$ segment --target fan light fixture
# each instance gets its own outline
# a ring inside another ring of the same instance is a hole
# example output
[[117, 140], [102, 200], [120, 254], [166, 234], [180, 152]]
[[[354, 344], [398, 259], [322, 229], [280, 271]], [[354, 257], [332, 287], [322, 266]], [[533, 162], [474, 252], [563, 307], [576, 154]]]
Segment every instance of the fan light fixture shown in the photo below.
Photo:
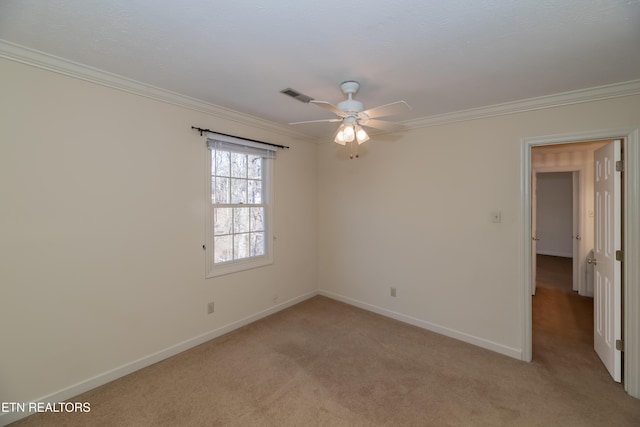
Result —
[[358, 144], [361, 144], [369, 140], [370, 138], [368, 134], [366, 132], [360, 125], [356, 125], [356, 138], [358, 142]]
[[378, 119], [377, 118], [398, 114], [412, 108], [404, 101], [398, 101], [365, 110], [362, 102], [354, 99], [354, 95], [358, 92], [360, 85], [357, 81], [348, 80], [340, 83], [340, 89], [348, 98], [334, 105], [326, 101], [315, 100], [290, 88], [282, 90], [281, 92], [300, 101], [316, 105], [335, 114], [336, 118], [303, 121], [288, 123], [292, 125], [325, 122], [341, 122], [334, 136], [334, 142], [344, 146], [349, 145], [351, 153], [350, 158], [358, 158], [357, 146], [371, 139], [362, 126], [378, 129], [389, 132], [397, 131], [402, 129], [402, 125]]
[[342, 123], [339, 128], [333, 141], [341, 145], [345, 145], [356, 140], [359, 145], [369, 140], [370, 138], [366, 131], [358, 124], [346, 123]]

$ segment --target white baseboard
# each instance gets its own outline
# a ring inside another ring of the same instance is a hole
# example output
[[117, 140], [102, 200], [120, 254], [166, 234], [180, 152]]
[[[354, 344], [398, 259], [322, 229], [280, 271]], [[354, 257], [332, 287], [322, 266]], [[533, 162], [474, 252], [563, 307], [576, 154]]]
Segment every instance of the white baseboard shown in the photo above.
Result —
[[510, 347], [488, 340], [451, 329], [383, 308], [327, 291], [323, 290], [318, 290], [320, 295], [333, 299], [388, 317], [443, 335], [486, 349], [511, 357], [515, 359], [522, 360], [522, 350]]
[[[85, 392], [110, 382], [175, 355], [244, 326], [315, 296], [319, 294], [316, 290], [289, 300], [247, 317], [182, 342], [116, 368], [87, 379], [50, 394], [33, 400], [31, 402], [61, 402], [66, 401]], [[0, 426], [4, 426], [32, 414], [28, 412], [6, 412], [0, 414]]]

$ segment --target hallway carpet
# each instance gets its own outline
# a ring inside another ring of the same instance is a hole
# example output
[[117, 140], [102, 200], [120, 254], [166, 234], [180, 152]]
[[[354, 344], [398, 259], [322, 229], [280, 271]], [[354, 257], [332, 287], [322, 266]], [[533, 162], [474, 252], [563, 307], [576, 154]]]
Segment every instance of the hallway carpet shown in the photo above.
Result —
[[83, 414], [37, 414], [19, 421], [16, 426], [561, 426], [640, 426], [640, 401], [625, 395], [621, 385], [614, 383], [589, 346], [589, 301], [564, 290], [541, 285], [534, 301], [534, 362], [526, 363], [347, 305], [324, 297], [318, 296], [226, 335], [69, 400], [91, 403], [91, 412]]

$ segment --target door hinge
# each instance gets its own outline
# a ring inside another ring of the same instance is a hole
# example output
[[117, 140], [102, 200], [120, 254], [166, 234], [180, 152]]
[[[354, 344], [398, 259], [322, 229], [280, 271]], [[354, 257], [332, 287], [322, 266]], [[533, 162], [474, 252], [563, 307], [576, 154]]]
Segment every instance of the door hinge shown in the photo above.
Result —
[[623, 261], [624, 256], [624, 252], [621, 250], [616, 250], [615, 255], [616, 260], [619, 261]]
[[620, 172], [624, 171], [624, 162], [621, 160], [615, 162], [615, 167], [616, 171]]
[[624, 342], [621, 340], [616, 340], [615, 343], [616, 350], [623, 352], [624, 352]]

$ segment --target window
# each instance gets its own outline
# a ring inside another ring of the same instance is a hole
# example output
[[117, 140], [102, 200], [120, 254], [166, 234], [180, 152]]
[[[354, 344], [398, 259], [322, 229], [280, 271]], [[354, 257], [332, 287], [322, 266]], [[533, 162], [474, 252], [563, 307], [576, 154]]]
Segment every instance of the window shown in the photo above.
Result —
[[271, 178], [272, 160], [275, 156], [275, 147], [218, 134], [208, 134], [207, 139], [207, 146], [210, 152], [208, 167], [210, 174], [208, 181], [207, 250], [207, 278], [266, 265], [272, 263], [271, 212], [270, 206], [271, 194]]

